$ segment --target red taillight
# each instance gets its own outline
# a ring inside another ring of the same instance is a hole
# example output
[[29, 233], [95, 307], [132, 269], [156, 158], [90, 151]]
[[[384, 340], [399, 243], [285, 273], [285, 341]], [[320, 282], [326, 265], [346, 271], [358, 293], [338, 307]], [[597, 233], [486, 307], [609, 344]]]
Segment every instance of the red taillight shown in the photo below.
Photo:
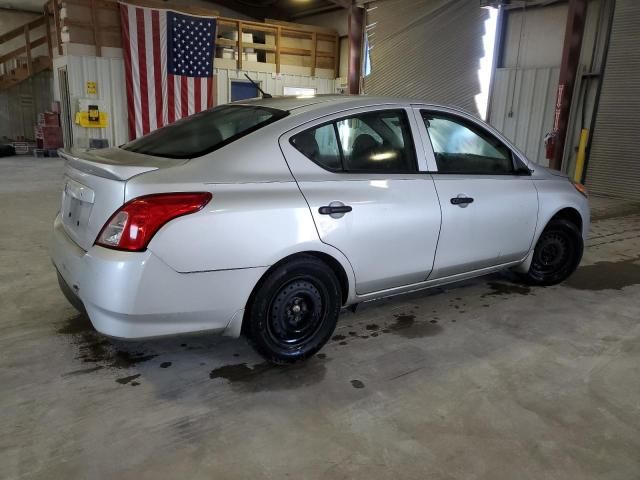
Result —
[[105, 225], [95, 241], [97, 245], [120, 250], [133, 251], [144, 251], [157, 231], [170, 220], [199, 211], [211, 200], [212, 194], [208, 192], [187, 192], [183, 193], [166, 193], [143, 196], [134, 199], [128, 202], [115, 212]]

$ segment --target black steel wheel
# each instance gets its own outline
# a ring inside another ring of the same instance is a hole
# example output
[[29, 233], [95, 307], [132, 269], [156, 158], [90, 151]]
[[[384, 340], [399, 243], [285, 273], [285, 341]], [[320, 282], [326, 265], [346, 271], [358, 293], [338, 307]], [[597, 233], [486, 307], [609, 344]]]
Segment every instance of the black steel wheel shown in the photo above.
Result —
[[550, 222], [540, 236], [534, 250], [532, 261], [527, 276], [528, 280], [532, 283], [540, 285], [552, 285], [562, 282], [572, 274], [579, 265], [583, 252], [583, 239], [577, 226], [567, 220], [557, 219]]
[[323, 262], [309, 254], [295, 258], [274, 269], [258, 286], [252, 297], [243, 325], [243, 331], [251, 344], [261, 355], [271, 362], [280, 364], [297, 362], [313, 355], [330, 339], [335, 328], [341, 304], [341, 290], [340, 285], [333, 271]]

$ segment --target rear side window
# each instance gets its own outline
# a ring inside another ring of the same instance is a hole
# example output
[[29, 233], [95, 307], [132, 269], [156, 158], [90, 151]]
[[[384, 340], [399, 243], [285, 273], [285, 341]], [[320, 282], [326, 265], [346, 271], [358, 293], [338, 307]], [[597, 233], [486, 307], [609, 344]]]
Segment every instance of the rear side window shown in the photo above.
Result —
[[201, 156], [213, 151], [288, 115], [286, 111], [256, 106], [230, 105], [224, 105], [193, 115], [125, 144], [120, 148], [137, 153], [161, 157], [186, 159]]
[[296, 134], [291, 140], [292, 145], [308, 158], [320, 166], [331, 171], [352, 172], [404, 173], [417, 171], [415, 151], [405, 110], [379, 110], [345, 118]]
[[497, 139], [480, 128], [462, 119], [456, 117], [438, 113], [422, 112], [422, 116], [431, 141], [439, 173], [480, 174], [513, 174], [515, 170], [510, 149]]

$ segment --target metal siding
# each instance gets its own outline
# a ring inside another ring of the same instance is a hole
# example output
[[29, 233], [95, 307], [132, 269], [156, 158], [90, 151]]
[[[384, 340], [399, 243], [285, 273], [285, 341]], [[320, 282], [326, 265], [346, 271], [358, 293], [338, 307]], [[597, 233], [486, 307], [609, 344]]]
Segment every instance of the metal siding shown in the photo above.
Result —
[[20, 135], [30, 139], [34, 139], [34, 126], [37, 122], [38, 113], [51, 110], [53, 80], [51, 71], [44, 71], [19, 84], [0, 93], [0, 138], [5, 137], [16, 140]]
[[617, 0], [601, 94], [596, 121], [586, 180], [587, 185], [592, 192], [640, 201], [640, 162], [638, 161], [640, 149], [640, 64], [640, 6], [636, 0]]
[[475, 98], [481, 91], [478, 74], [479, 61], [484, 55], [482, 38], [484, 34], [484, 23], [488, 16], [487, 11], [479, 7], [479, 2], [464, 0], [388, 0], [371, 3], [367, 19], [370, 35], [372, 73], [364, 79], [364, 91], [369, 94], [417, 97], [432, 102], [458, 106], [478, 116]]
[[490, 117], [489, 122], [517, 146], [531, 160], [546, 167], [549, 161], [545, 158], [544, 139], [545, 134], [553, 129], [554, 106], [556, 90], [559, 78], [559, 68], [502, 68], [496, 70], [494, 78], [494, 87], [491, 100]]

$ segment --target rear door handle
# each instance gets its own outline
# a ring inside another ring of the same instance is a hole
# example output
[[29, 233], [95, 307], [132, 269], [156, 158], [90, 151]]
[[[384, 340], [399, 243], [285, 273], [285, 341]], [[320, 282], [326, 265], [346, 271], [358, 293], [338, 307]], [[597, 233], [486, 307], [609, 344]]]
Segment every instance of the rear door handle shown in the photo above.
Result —
[[319, 213], [325, 215], [340, 214], [344, 214], [352, 211], [352, 206], [343, 205], [341, 206], [323, 206], [319, 208]]
[[347, 213], [352, 212], [352, 207], [344, 204], [338, 201], [334, 201], [328, 205], [319, 207], [319, 213], [323, 215], [329, 215], [333, 218], [337, 219], [343, 217]]
[[468, 197], [462, 194], [461, 194], [456, 197], [451, 198], [450, 201], [452, 205], [456, 205], [461, 207], [463, 208], [467, 207], [470, 203], [473, 203], [474, 199], [470, 197]]

